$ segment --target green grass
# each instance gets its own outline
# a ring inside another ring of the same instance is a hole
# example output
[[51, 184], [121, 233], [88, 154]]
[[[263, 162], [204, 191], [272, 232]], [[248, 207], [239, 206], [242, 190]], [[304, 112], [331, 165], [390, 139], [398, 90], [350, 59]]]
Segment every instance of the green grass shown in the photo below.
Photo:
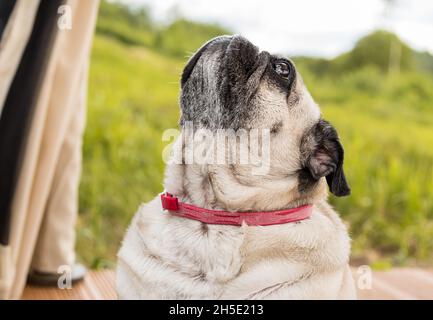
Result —
[[[349, 198], [338, 199], [332, 198], [331, 201], [350, 225], [353, 239], [353, 256], [374, 256], [389, 260], [394, 265], [413, 263], [432, 263], [433, 241], [433, 82], [432, 76], [407, 73], [390, 76], [382, 76], [367, 69], [354, 74], [349, 78], [330, 79], [310, 77], [306, 81], [313, 95], [321, 105], [324, 117], [330, 120], [338, 129], [346, 151], [346, 171], [353, 193]], [[354, 80], [360, 82], [367, 81], [367, 87], [354, 85]], [[414, 83], [422, 89], [413, 88]]]
[[161, 155], [163, 145], [160, 134], [167, 128], [176, 127], [178, 119], [177, 97], [179, 88], [178, 80], [182, 62], [164, 57], [144, 48], [128, 47], [106, 37], [96, 36], [94, 42], [90, 72], [87, 128], [84, 139], [84, 163], [80, 195], [80, 216], [78, 228], [78, 252], [82, 260], [94, 267], [112, 265], [120, 241], [132, 215], [141, 203], [149, 200], [162, 190], [163, 165]]
[[375, 250], [384, 255], [390, 255], [394, 264], [406, 263], [409, 256], [423, 262], [432, 259], [433, 219], [433, 152], [426, 147], [433, 144], [433, 134], [431, 125], [423, 125], [393, 114], [385, 116], [363, 112], [358, 108], [329, 105], [323, 105], [324, 116], [331, 120], [339, 130], [346, 150], [346, 165], [348, 178], [352, 188], [352, 196], [344, 199], [332, 199], [344, 218], [351, 223], [351, 232], [354, 238], [354, 255], [364, 255], [366, 250]]
[[[366, 68], [338, 76], [315, 76], [304, 63], [299, 62], [299, 67], [307, 85], [322, 109], [324, 116], [337, 127], [346, 150], [346, 174], [352, 189], [351, 197], [330, 200], [350, 225], [354, 256], [374, 256], [376, 265], [382, 265], [381, 259], [395, 265], [414, 262], [431, 263], [433, 259], [433, 82], [432, 76], [407, 72], [390, 77], [374, 69]], [[129, 46], [114, 39], [97, 34], [94, 43], [90, 73], [87, 129], [84, 140], [84, 163], [80, 195], [80, 212], [77, 249], [80, 259], [92, 267], [113, 266], [120, 242], [133, 214], [141, 202], [146, 202], [162, 190], [163, 166], [161, 155], [164, 144], [160, 138], [164, 129], [176, 127], [179, 115], [178, 100], [180, 73], [185, 60], [162, 54], [147, 47]]]

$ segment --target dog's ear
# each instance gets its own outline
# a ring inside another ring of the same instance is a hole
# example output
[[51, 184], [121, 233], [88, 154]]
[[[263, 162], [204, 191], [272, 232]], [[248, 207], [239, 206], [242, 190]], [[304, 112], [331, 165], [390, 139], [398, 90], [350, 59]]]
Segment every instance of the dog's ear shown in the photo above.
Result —
[[338, 138], [334, 139], [336, 140], [331, 141], [335, 148], [334, 150], [336, 162], [336, 169], [326, 176], [327, 183], [332, 193], [337, 196], [345, 196], [350, 195], [351, 191], [346, 179], [343, 168], [344, 156], [344, 151], [343, 147]]
[[306, 165], [314, 179], [317, 180], [325, 176], [331, 192], [337, 196], [346, 196], [350, 194], [350, 189], [346, 180], [343, 168], [344, 156], [344, 150], [340, 142], [337, 134], [334, 128], [328, 123], [324, 121], [318, 124], [315, 130], [315, 138], [318, 138], [315, 150], [310, 155], [307, 160]]

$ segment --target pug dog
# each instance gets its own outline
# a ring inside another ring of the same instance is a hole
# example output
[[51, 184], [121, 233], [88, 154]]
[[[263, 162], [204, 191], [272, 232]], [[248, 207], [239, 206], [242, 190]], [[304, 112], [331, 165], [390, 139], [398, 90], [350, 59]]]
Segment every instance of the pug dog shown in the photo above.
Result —
[[[118, 254], [117, 277], [117, 290], [119, 299], [355, 299], [356, 292], [349, 266], [350, 240], [345, 224], [327, 202], [328, 190], [338, 197], [351, 193], [343, 171], [344, 152], [336, 131], [328, 122], [322, 119], [319, 107], [313, 100], [293, 62], [283, 57], [262, 51], [241, 35], [217, 37], [204, 44], [189, 60], [182, 72], [180, 102], [181, 111], [180, 126], [183, 134], [187, 123], [192, 123], [193, 131], [204, 129], [213, 132], [223, 129], [252, 131], [268, 129], [269, 135], [269, 165], [267, 171], [259, 175], [252, 173], [255, 163], [187, 163], [184, 158], [185, 142], [180, 136], [173, 145], [173, 151], [182, 154], [182, 163], [170, 162], [166, 168], [164, 187], [167, 194], [176, 196], [176, 201], [206, 213], [223, 212], [237, 214], [242, 218], [238, 225], [222, 222], [201, 220], [188, 214], [181, 216], [163, 206], [160, 196], [141, 206], [132, 221]], [[308, 216], [293, 222], [251, 223], [248, 214], [257, 216], [261, 222], [278, 213], [302, 210], [307, 207], [311, 209]]]

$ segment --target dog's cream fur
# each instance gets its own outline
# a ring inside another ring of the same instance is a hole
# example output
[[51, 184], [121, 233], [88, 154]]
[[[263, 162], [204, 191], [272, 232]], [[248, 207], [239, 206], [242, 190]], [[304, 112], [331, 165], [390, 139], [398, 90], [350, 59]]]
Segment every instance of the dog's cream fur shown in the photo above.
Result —
[[[305, 203], [315, 203], [313, 213], [309, 219], [296, 223], [262, 227], [258, 226], [248, 226], [204, 225], [197, 221], [173, 216], [162, 210], [159, 196], [139, 208], [128, 230], [118, 255], [117, 280], [117, 290], [120, 299], [331, 299], [352, 299], [356, 297], [352, 276], [348, 265], [350, 242], [345, 225], [326, 201], [326, 183], [322, 180], [308, 198], [291, 202], [293, 206]], [[195, 165], [186, 166], [172, 164], [167, 167], [166, 190], [174, 194], [182, 194], [182, 181], [188, 180], [188, 193], [191, 197], [183, 197], [183, 201], [205, 206], [207, 201], [215, 201], [215, 197], [229, 208], [248, 206], [254, 209], [274, 210], [285, 206], [288, 197], [293, 197], [290, 186], [283, 183], [264, 182], [261, 186], [247, 187], [234, 178], [230, 171], [220, 166], [205, 169]], [[220, 184], [226, 186], [229, 193], [221, 193], [212, 188], [210, 181], [206, 184], [201, 177], [210, 170], [213, 174], [213, 185]]]
[[261, 227], [208, 225], [205, 233], [200, 222], [169, 215], [161, 210], [160, 198], [157, 197], [149, 203], [140, 207], [128, 231], [119, 254], [117, 281], [119, 298], [126, 299], [324, 299], [355, 299], [355, 291], [351, 274], [348, 265], [348, 259], [350, 248], [346, 229], [337, 215], [325, 202], [317, 203], [310, 219], [298, 223]]
[[[281, 131], [271, 139], [271, 164], [269, 172], [264, 176], [250, 175], [251, 165], [183, 165], [171, 164], [166, 167], [165, 190], [179, 196], [181, 201], [207, 208], [229, 210], [276, 210], [310, 203], [314, 205], [312, 216], [300, 222], [262, 227], [250, 226], [207, 225], [197, 221], [178, 217], [162, 210], [159, 196], [139, 208], [127, 232], [118, 255], [117, 280], [117, 290], [120, 299], [352, 299], [357, 296], [349, 267], [350, 243], [346, 228], [339, 217], [327, 203], [327, 187], [323, 177], [307, 194], [298, 192], [297, 172], [300, 168], [300, 158], [299, 143], [306, 130], [319, 120], [320, 112], [298, 75], [289, 99], [265, 82], [260, 85], [255, 102], [262, 107], [250, 124], [251, 128], [269, 127], [276, 121], [282, 121]], [[174, 145], [174, 150], [183, 148], [180, 139]]]

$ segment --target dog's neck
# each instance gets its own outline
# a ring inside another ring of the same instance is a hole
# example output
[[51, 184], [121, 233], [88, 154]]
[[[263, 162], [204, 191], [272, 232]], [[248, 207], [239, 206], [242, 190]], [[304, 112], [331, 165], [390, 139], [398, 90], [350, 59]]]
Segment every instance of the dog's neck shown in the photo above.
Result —
[[[324, 178], [306, 192], [301, 193], [298, 189], [299, 183], [297, 174], [290, 175], [270, 174], [259, 176], [253, 176], [250, 165], [244, 166], [229, 164], [220, 165], [196, 164], [185, 164], [183, 152], [185, 148], [179, 138], [173, 145], [173, 157], [171, 162], [167, 164], [164, 185], [166, 191], [176, 196], [183, 202], [192, 204], [199, 207], [216, 210], [233, 211], [267, 211], [280, 210], [298, 207], [307, 204], [314, 204], [327, 199], [327, 189]], [[182, 160], [177, 162], [173, 160], [176, 156]]]
[[292, 187], [290, 182], [282, 180], [268, 181], [264, 181], [258, 185], [250, 185], [243, 183], [236, 176], [233, 171], [233, 167], [227, 166], [215, 166], [175, 164], [168, 164], [166, 170], [166, 174], [164, 187], [166, 191], [179, 197], [181, 201], [208, 209], [234, 211], [266, 211], [279, 210], [298, 207], [307, 204], [314, 204], [327, 199], [326, 183], [322, 181], [314, 188], [309, 192], [305, 194], [300, 194], [297, 189], [297, 181], [292, 181]]

